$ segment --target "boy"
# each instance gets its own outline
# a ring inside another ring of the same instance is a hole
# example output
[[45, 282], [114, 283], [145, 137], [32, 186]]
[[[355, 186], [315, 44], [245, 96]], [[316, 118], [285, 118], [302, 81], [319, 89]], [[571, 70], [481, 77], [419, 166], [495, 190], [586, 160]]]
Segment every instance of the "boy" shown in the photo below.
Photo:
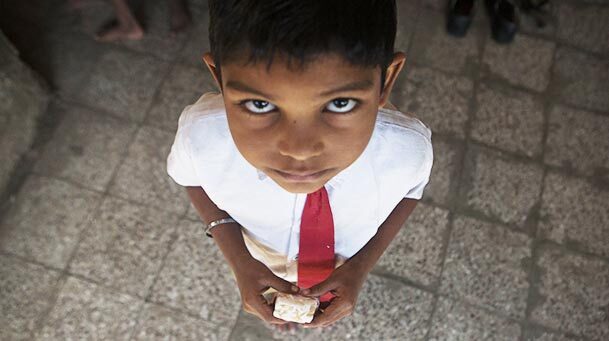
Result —
[[179, 184], [186, 187], [191, 201], [234, 272], [244, 309], [270, 323], [281, 324], [286, 322], [273, 316], [273, 308], [262, 295], [269, 288], [286, 293], [318, 297], [327, 304], [307, 327], [327, 326], [353, 312], [361, 286], [372, 268], [413, 210], [428, 181], [433, 161], [430, 130], [416, 118], [402, 114], [388, 103], [389, 94], [405, 60], [405, 54], [393, 51], [396, 28], [395, 0], [329, 0], [321, 1], [283, 0], [210, 0], [210, 52], [203, 57], [222, 94], [206, 94], [183, 112], [168, 161], [168, 174]]

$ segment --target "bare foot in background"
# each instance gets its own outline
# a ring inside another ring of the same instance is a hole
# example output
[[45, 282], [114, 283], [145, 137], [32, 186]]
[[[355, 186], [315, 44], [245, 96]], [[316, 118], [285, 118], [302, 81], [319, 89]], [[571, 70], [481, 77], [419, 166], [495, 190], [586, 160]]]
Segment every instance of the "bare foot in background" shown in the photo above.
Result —
[[117, 21], [102, 29], [96, 35], [96, 40], [103, 42], [109, 42], [121, 40], [140, 40], [144, 35], [144, 31], [138, 22], [135, 18], [127, 4], [126, 0], [112, 0], [112, 4], [115, 10], [117, 17]]
[[124, 27], [117, 23], [103, 30], [96, 34], [95, 39], [101, 42], [110, 42], [124, 40], [140, 40], [144, 37], [144, 32], [142, 28], [138, 25], [131, 27]]

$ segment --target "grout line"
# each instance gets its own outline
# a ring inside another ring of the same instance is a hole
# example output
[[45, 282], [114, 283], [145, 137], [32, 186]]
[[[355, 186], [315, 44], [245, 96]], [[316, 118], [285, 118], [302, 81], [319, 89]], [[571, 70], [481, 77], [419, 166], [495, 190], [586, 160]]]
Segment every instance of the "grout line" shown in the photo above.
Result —
[[452, 234], [454, 226], [455, 217], [458, 213], [460, 204], [459, 202], [461, 195], [465, 192], [463, 188], [465, 184], [464, 180], [469, 147], [470, 138], [473, 121], [475, 120], [475, 112], [477, 105], [477, 95], [481, 80], [481, 68], [483, 55], [488, 39], [486, 34], [479, 39], [477, 59], [476, 63], [472, 71], [472, 91], [468, 103], [468, 116], [464, 126], [464, 138], [459, 162], [451, 181], [455, 181], [455, 194], [452, 195], [448, 204], [450, 208], [448, 219], [447, 228], [444, 237], [444, 243], [442, 247], [441, 256], [442, 261], [437, 283], [437, 293], [434, 300], [427, 330], [424, 340], [430, 340], [433, 323], [437, 310], [439, 304], [439, 300], [442, 295], [440, 290], [442, 285], [442, 280]]

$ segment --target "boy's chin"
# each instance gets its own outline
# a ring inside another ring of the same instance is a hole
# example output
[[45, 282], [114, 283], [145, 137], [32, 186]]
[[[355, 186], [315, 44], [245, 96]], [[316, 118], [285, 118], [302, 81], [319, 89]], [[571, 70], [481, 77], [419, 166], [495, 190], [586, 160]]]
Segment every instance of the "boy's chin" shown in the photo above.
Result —
[[325, 181], [319, 182], [313, 182], [291, 183], [280, 181], [274, 180], [277, 184], [285, 190], [291, 193], [298, 194], [307, 194], [312, 193], [318, 190], [325, 185]]

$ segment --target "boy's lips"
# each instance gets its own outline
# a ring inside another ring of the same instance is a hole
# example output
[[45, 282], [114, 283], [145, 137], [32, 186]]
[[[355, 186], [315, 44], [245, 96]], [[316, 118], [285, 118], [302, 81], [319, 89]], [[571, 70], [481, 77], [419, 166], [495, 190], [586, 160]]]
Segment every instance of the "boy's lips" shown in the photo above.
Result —
[[289, 182], [312, 182], [317, 180], [331, 170], [329, 169], [318, 171], [290, 172], [282, 171], [275, 169], [272, 170], [280, 176], [285, 180]]

